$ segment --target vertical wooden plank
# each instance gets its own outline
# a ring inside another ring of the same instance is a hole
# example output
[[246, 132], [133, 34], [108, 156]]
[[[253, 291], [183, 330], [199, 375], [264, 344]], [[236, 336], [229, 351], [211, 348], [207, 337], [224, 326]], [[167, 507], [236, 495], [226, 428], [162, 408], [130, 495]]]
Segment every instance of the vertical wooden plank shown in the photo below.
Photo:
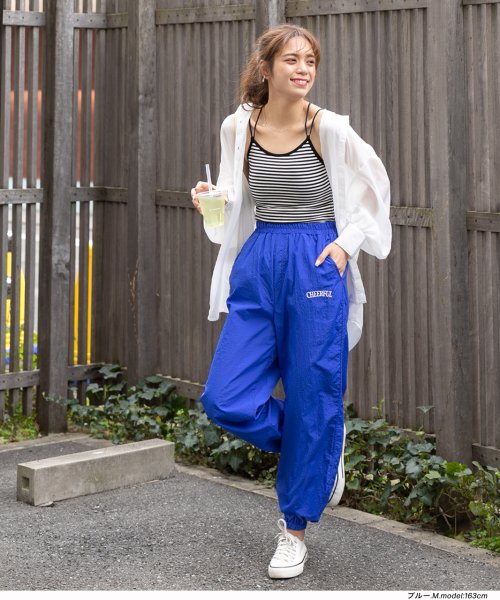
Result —
[[[488, 302], [488, 335], [484, 349], [486, 353], [486, 409], [483, 415], [487, 424], [485, 437], [480, 440], [483, 445], [495, 445], [500, 423], [500, 377], [498, 373], [500, 327], [498, 322], [499, 294], [498, 280], [499, 256], [497, 246], [498, 233], [486, 232], [486, 250], [484, 266], [488, 275], [483, 295]], [[483, 40], [486, 56], [485, 81], [488, 124], [485, 133], [488, 145], [488, 151], [486, 159], [488, 163], [487, 210], [493, 212], [500, 207], [498, 197], [500, 142], [498, 138], [500, 131], [498, 120], [500, 116], [500, 90], [498, 68], [498, 60], [500, 53], [500, 41], [497, 36], [499, 28], [499, 5], [490, 4], [485, 7], [485, 34]]]
[[[413, 428], [421, 427], [426, 418], [416, 407], [431, 404], [430, 397], [428, 370], [428, 318], [427, 275], [428, 271], [425, 248], [426, 244], [426, 231], [422, 228], [412, 228], [412, 243], [409, 251], [413, 265], [413, 292], [415, 300], [412, 304], [414, 313], [412, 323], [414, 335], [412, 352], [413, 370], [412, 378], [414, 389], [410, 411]], [[413, 206], [426, 206], [427, 200], [425, 196], [425, 162], [426, 150], [424, 138], [425, 130], [424, 113], [422, 48], [424, 47], [422, 24], [423, 10], [412, 10], [411, 15], [411, 33], [409, 41], [409, 62], [411, 66], [409, 86], [409, 95], [411, 104], [408, 115], [409, 119], [410, 134], [409, 154], [407, 158], [410, 162], [412, 175], [407, 187], [408, 198], [407, 203]]]
[[[387, 95], [386, 78], [386, 62], [384, 58], [384, 52], [386, 40], [385, 29], [386, 24], [385, 17], [381, 11], [374, 15], [376, 31], [374, 45], [374, 53], [376, 57], [376, 71], [377, 75], [374, 79], [377, 86], [377, 92], [375, 96], [375, 138], [378, 142], [381, 157], [388, 171], [390, 167], [387, 161], [387, 120], [386, 100]], [[392, 320], [393, 314], [389, 294], [389, 280], [391, 255], [382, 267], [382, 276], [379, 281], [380, 295], [383, 299], [382, 306], [383, 321], [384, 325], [380, 338], [383, 343], [383, 348], [381, 366], [381, 383], [379, 397], [384, 399], [384, 414], [388, 420], [390, 413], [389, 403], [392, 399], [390, 392], [390, 384], [392, 377], [390, 339], [391, 341]]]
[[[36, 213], [37, 208], [35, 204], [28, 204], [26, 207], [26, 251], [25, 290], [25, 309], [24, 332], [24, 339], [23, 370], [33, 370], [33, 362], [35, 291], [35, 273], [36, 251], [36, 228], [37, 224]], [[32, 412], [33, 388], [27, 388], [23, 390], [23, 413], [30, 416]]]
[[71, 185], [72, 143], [67, 131], [72, 131], [73, 48], [72, 7], [71, 3], [48, 2], [45, 7], [46, 15], [45, 60], [43, 160], [44, 190], [41, 217], [40, 277], [44, 284], [40, 289], [40, 342], [40, 393], [37, 399], [37, 418], [42, 433], [65, 431], [67, 427], [65, 408], [57, 404], [46, 402], [41, 394], [46, 393], [65, 397], [67, 392], [67, 361], [69, 313], [68, 306], [70, 275], [70, 204], [66, 189]]
[[[380, 329], [381, 321], [378, 316], [381, 308], [380, 299], [377, 291], [380, 267], [375, 259], [371, 258], [365, 262], [364, 278], [371, 292], [371, 304], [364, 334], [366, 351], [365, 392], [364, 396], [368, 401], [365, 409], [366, 411], [383, 400], [383, 396], [378, 394], [379, 386], [379, 367], [380, 355], [374, 348], [380, 347], [381, 333]], [[363, 135], [364, 139], [374, 146], [374, 114], [376, 94], [374, 89], [375, 55], [373, 50], [374, 14], [370, 13], [359, 14], [360, 41], [358, 51], [360, 55], [360, 80], [359, 84], [360, 102], [360, 111]]]
[[171, 243], [170, 249], [171, 255], [171, 266], [172, 264], [171, 274], [172, 278], [171, 283], [172, 289], [176, 291], [173, 295], [173, 300], [172, 305], [173, 309], [172, 316], [173, 321], [172, 332], [172, 347], [178, 349], [173, 354], [171, 361], [173, 372], [180, 375], [181, 367], [181, 358], [182, 350], [181, 346], [182, 340], [180, 318], [176, 318], [176, 315], [180, 315], [182, 308], [182, 302], [179, 306], [179, 300], [182, 293], [182, 280], [179, 262], [176, 256], [176, 251], [179, 247], [181, 235], [179, 213], [180, 208], [169, 208], [170, 236]]
[[338, 96], [339, 108], [335, 109], [342, 114], [350, 114], [350, 100], [351, 96], [350, 91], [350, 77], [352, 66], [352, 56], [349, 50], [350, 45], [349, 41], [350, 37], [349, 31], [350, 15], [342, 14], [336, 17], [337, 29], [336, 35], [337, 41], [337, 55], [339, 58], [338, 67], [339, 65], [339, 74], [336, 78], [336, 82], [339, 89]]
[[88, 311], [88, 267], [89, 245], [89, 202], [80, 202], [80, 208], [79, 231], [78, 278], [78, 336], [77, 359], [78, 364], [87, 364], [87, 329], [88, 321], [87, 317]]
[[[470, 278], [469, 301], [469, 312], [470, 316], [472, 357], [471, 364], [471, 391], [475, 400], [472, 413], [474, 437], [481, 440], [479, 429], [481, 425], [480, 386], [480, 359], [481, 351], [479, 339], [479, 323], [480, 305], [479, 290], [477, 278], [478, 268], [478, 250], [477, 241], [479, 232], [471, 231], [468, 235], [468, 245], [469, 253], [467, 266]], [[476, 132], [475, 81], [475, 68], [476, 61], [475, 42], [477, 38], [474, 27], [474, 17], [477, 6], [463, 6], [467, 95], [466, 114], [468, 126], [468, 142], [471, 148], [475, 147]], [[468, 176], [466, 181], [469, 204], [468, 209], [473, 210], [476, 206], [476, 193], [475, 189], [476, 175], [475, 152], [469, 152], [467, 167]]]
[[[106, 47], [107, 31], [103, 30], [95, 33], [94, 82], [94, 118], [93, 177], [95, 186], [101, 186], [106, 184], [105, 145], [106, 134], [107, 130], [106, 107], [105, 89], [106, 85], [106, 64], [107, 58]], [[98, 361], [101, 354], [103, 327], [101, 323], [101, 317], [107, 304], [104, 299], [105, 281], [103, 277], [103, 251], [104, 237], [103, 233], [104, 203], [100, 202], [92, 202], [92, 278], [91, 282], [92, 287], [91, 308], [91, 362]], [[102, 0], [98, 0], [98, 12], [106, 13], [107, 3]]]
[[129, 146], [128, 163], [129, 167], [128, 182], [128, 293], [129, 300], [127, 377], [131, 383], [156, 371], [158, 354], [156, 322], [157, 312], [156, 251], [156, 212], [155, 199], [157, 162], [156, 157], [156, 145], [157, 137], [155, 97], [156, 91], [156, 49], [155, 0], [145, 0], [140, 3], [130, 0], [128, 4], [128, 112]]
[[[491, 168], [492, 135], [493, 129], [489, 123], [492, 106], [489, 100], [491, 80], [489, 69], [490, 55], [489, 46], [491, 13], [489, 4], [474, 6], [477, 21], [476, 38], [475, 36], [476, 61], [474, 67], [477, 72], [476, 95], [476, 107], [477, 135], [474, 145], [474, 149], [477, 163], [477, 177], [474, 181], [477, 195], [475, 204], [481, 210], [488, 211], [490, 207], [490, 194], [492, 177]], [[492, 400], [499, 389], [492, 389], [492, 369], [497, 369], [492, 360], [493, 348], [493, 338], [492, 334], [493, 320], [492, 308], [494, 295], [499, 291], [492, 288], [491, 232], [477, 232], [478, 251], [476, 276], [482, 303], [479, 321], [481, 392], [478, 399], [480, 413], [480, 441], [486, 440], [491, 426], [492, 408]]]
[[[492, 80], [491, 91], [491, 116], [490, 124], [494, 141], [492, 160], [492, 178], [490, 194], [490, 210], [494, 212], [500, 212], [500, 198], [498, 191], [500, 184], [500, 75], [496, 67], [500, 62], [500, 4], [490, 6], [492, 12], [490, 38], [491, 45], [490, 76]], [[498, 291], [493, 296], [492, 312], [494, 319], [492, 331], [494, 348], [493, 353], [494, 357], [493, 362], [497, 366], [500, 361], [500, 300], [498, 292], [500, 288], [500, 233], [492, 234], [492, 289]], [[491, 425], [489, 435], [485, 445], [490, 445], [496, 448], [500, 448], [500, 396], [497, 392], [500, 388], [500, 375], [496, 366], [491, 370], [492, 388], [497, 390], [496, 399], [494, 394], [491, 401], [493, 405], [491, 419]]]
[[[90, 186], [91, 158], [91, 103], [92, 81], [92, 42], [93, 30], [85, 29], [81, 31], [80, 56], [80, 64], [81, 80], [79, 92], [81, 100], [80, 104], [81, 116], [80, 159], [80, 170], [81, 186], [86, 187]], [[78, 301], [78, 364], [88, 364], [87, 352], [89, 308], [88, 304], [89, 282], [90, 202], [80, 202], [79, 232]], [[86, 397], [86, 382], [81, 380], [78, 384], [78, 395], [80, 403], [85, 403]], [[89, 0], [85, 0], [83, 4], [83, 13], [92, 13], [92, 7]]]
[[[5, 26], [2, 22], [1, 31], [0, 58], [1, 62], [0, 95], [0, 187], [8, 189], [10, 170], [10, 108], [11, 86], [12, 34], [12, 26]], [[0, 357], [0, 373], [4, 373], [6, 369], [6, 311], [7, 289], [7, 241], [8, 219], [8, 205], [0, 205], [0, 249]], [[0, 390], [0, 420], [3, 420], [6, 409], [6, 393]], [[0, 5], [3, 9], [3, 1]], [[0, 20], [3, 15], [3, 11]]]
[[[414, 201], [411, 196], [411, 187], [413, 171], [413, 166], [411, 158], [411, 125], [414, 101], [411, 86], [411, 78], [415, 65], [412, 61], [410, 45], [412, 34], [412, 30], [410, 22], [410, 11], [397, 11], [394, 17], [397, 23], [399, 39], [398, 79], [399, 83], [398, 104], [400, 117], [399, 124], [399, 147], [400, 167], [405, 175], [401, 180], [401, 186], [399, 191], [402, 205], [413, 206]], [[403, 227], [401, 231], [402, 235], [402, 306], [403, 314], [402, 319], [404, 344], [403, 349], [403, 388], [405, 390], [403, 426], [415, 428], [415, 301], [415, 270], [414, 237], [415, 231], [413, 227]]]
[[285, 22], [285, 10], [286, 0], [255, 0], [256, 14], [255, 25], [257, 37], [267, 29]]
[[500, 234], [497, 233], [492, 236], [492, 249], [491, 247], [493, 265], [492, 272], [492, 289], [497, 291], [493, 294], [492, 301], [492, 307], [493, 323], [492, 332], [493, 342], [492, 361], [493, 365], [490, 372], [492, 382], [491, 387], [497, 392], [492, 394], [491, 399], [490, 419], [491, 425], [488, 433], [488, 437], [483, 444], [491, 446], [496, 448], [500, 448], [500, 406], [498, 390], [500, 389], [500, 375], [497, 367], [500, 356], [500, 300], [498, 292], [500, 288]]
[[[11, 268], [10, 321], [10, 341], [9, 372], [16, 372], [20, 370], [20, 313], [21, 283], [22, 223], [22, 204], [14, 204], [12, 207], [12, 227]], [[11, 390], [10, 407], [9, 406], [12, 415], [19, 400], [19, 393], [17, 389]]]
[[436, 400], [436, 423], [437, 451], [443, 457], [470, 463], [472, 455], [472, 442], [470, 391], [470, 331], [468, 319], [468, 279], [465, 267], [467, 259], [467, 237], [465, 223], [466, 200], [465, 191], [465, 153], [466, 143], [463, 125], [465, 117], [465, 95], [462, 9], [460, 0], [442, 0], [429, 6], [428, 65], [426, 76], [429, 106], [431, 199], [434, 213], [434, 254], [433, 259], [435, 302], [433, 313], [433, 395]]
[[75, 293], [76, 271], [76, 252], [77, 254], [76, 242], [78, 226], [77, 222], [78, 202], [71, 202], [70, 209], [70, 253], [69, 262], [70, 266], [68, 298], [69, 309], [68, 330], [68, 338], [67, 361], [68, 365], [72, 365], [76, 364], [75, 353], [76, 331], [75, 318], [75, 305], [77, 298]]
[[10, 152], [10, 100], [12, 81], [11, 82], [12, 38], [12, 27], [2, 25], [1, 46], [1, 68], [0, 87], [1, 95], [0, 118], [0, 131], [1, 135], [0, 140], [1, 145], [0, 160], [0, 184], [3, 189], [8, 188]]
[[[38, 90], [39, 68], [39, 27], [31, 27], [27, 36], [27, 61], [28, 65], [27, 96], [27, 163], [26, 167], [27, 187], [34, 188], [37, 184], [37, 169], [38, 147], [39, 140], [38, 131], [39, 122], [38, 117]], [[25, 308], [23, 370], [33, 370], [33, 352], [35, 321], [35, 304], [37, 245], [36, 233], [37, 229], [37, 204], [27, 204], [26, 211]], [[33, 388], [24, 388], [22, 397], [24, 414], [32, 415]], [[29, 11], [39, 11], [39, 0], [30, 0]]]
[[[13, 151], [13, 188], [22, 188], [24, 109], [24, 78], [25, 56], [25, 27], [15, 27], [13, 41], [13, 69], [14, 73], [13, 80]], [[12, 205], [12, 228], [10, 306], [10, 337], [9, 372], [19, 371], [20, 339], [20, 283], [22, 231], [21, 205]], [[18, 390], [11, 390], [10, 395], [10, 404], [9, 409], [12, 415], [19, 398]], [[19, 0], [15, 4], [17, 10], [21, 9]]]
[[[7, 233], [8, 225], [8, 205], [0, 205], [0, 279], [1, 283], [0, 288], [0, 375], [6, 372], [6, 323], [7, 275], [6, 269], [8, 241]], [[6, 412], [6, 393], [0, 390], [0, 421], [2, 421]]]
[[171, 277], [171, 252], [169, 251], [170, 235], [168, 226], [169, 222], [169, 209], [164, 206], [159, 209], [159, 227], [158, 232], [159, 254], [161, 262], [160, 293], [161, 301], [159, 315], [160, 337], [162, 343], [160, 343], [160, 362], [159, 371], [162, 373], [173, 373], [169, 361], [170, 357], [172, 353], [166, 350], [167, 344], [171, 344], [171, 321], [170, 316], [172, 313], [172, 286], [170, 285]]

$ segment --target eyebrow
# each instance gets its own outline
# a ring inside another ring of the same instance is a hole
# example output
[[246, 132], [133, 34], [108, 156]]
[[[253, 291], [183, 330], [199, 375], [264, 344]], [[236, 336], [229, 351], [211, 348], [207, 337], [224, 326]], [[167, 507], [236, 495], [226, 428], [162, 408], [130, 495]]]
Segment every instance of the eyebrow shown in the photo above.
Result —
[[[299, 55], [298, 53], [286, 53], [288, 54], [284, 54], [283, 57], [290, 56], [291, 56], [295, 57]], [[306, 57], [311, 57], [315, 58], [315, 56], [313, 52], [311, 52], [307, 54]]]

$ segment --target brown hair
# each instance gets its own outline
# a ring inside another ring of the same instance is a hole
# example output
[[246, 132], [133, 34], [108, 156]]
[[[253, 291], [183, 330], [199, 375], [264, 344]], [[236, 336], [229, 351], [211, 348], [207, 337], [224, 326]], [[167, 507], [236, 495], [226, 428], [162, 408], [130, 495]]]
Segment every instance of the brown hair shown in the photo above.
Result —
[[266, 31], [256, 40], [255, 47], [250, 57], [247, 65], [242, 75], [240, 83], [240, 99], [243, 104], [247, 103], [255, 107], [264, 106], [268, 101], [268, 85], [267, 80], [262, 81], [262, 76], [259, 69], [259, 62], [262, 60], [266, 62], [269, 69], [272, 70], [274, 59], [288, 42], [295, 37], [303, 37], [309, 42], [315, 57], [317, 67], [320, 61], [320, 48], [318, 40], [307, 30], [299, 26], [288, 24], [284, 24], [271, 28]]

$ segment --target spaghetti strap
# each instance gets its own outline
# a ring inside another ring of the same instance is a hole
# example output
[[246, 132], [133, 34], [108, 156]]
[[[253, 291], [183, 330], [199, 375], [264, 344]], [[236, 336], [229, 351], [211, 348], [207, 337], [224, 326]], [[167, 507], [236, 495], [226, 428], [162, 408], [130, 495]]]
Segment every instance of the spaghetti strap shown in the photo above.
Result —
[[306, 135], [307, 137], [307, 121], [309, 113], [310, 105], [311, 107], [311, 102], [309, 102], [306, 113], [304, 126]]
[[255, 137], [256, 127], [262, 111], [263, 109], [263, 107], [261, 107], [256, 120], [255, 123], [253, 133], [252, 132], [251, 121], [249, 118], [249, 126], [251, 135], [251, 139], [254, 139]]
[[306, 129], [307, 138], [308, 137], [310, 137], [314, 124], [314, 120], [315, 122], [316, 117], [321, 110], [323, 110], [323, 108], [320, 108], [314, 115], [309, 132], [308, 134]]

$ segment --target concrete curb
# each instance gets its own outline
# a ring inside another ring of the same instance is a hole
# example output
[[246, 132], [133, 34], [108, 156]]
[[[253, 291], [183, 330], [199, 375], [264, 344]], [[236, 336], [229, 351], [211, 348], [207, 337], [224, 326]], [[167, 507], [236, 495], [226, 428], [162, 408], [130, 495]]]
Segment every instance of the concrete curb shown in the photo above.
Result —
[[[411, 540], [417, 543], [435, 548], [457, 556], [477, 561], [500, 569], [500, 556], [496, 553], [480, 548], [476, 548], [466, 543], [434, 533], [413, 525], [409, 525], [386, 518], [343, 506], [338, 506], [334, 508], [327, 507], [323, 514], [328, 515], [371, 528], [381, 530], [387, 533]], [[274, 489], [265, 486], [264, 484], [232, 475], [223, 474], [216, 470], [196, 465], [192, 465], [182, 462], [176, 462], [176, 469], [180, 472], [192, 475], [218, 483], [277, 500], [276, 493]]]
[[17, 465], [17, 499], [37, 506], [57, 501], [119, 488], [169, 478], [174, 472], [174, 443], [160, 439], [145, 440], [31, 461]]
[[0, 454], [2, 453], [15, 451], [42, 446], [67, 442], [75, 442], [77, 441], [94, 449], [99, 446], [105, 447], [113, 445], [111, 441], [103, 439], [92, 438], [89, 434], [81, 433], [60, 433], [58, 434], [51, 434], [39, 438], [17, 442], [13, 442], [5, 444], [0, 444]]

